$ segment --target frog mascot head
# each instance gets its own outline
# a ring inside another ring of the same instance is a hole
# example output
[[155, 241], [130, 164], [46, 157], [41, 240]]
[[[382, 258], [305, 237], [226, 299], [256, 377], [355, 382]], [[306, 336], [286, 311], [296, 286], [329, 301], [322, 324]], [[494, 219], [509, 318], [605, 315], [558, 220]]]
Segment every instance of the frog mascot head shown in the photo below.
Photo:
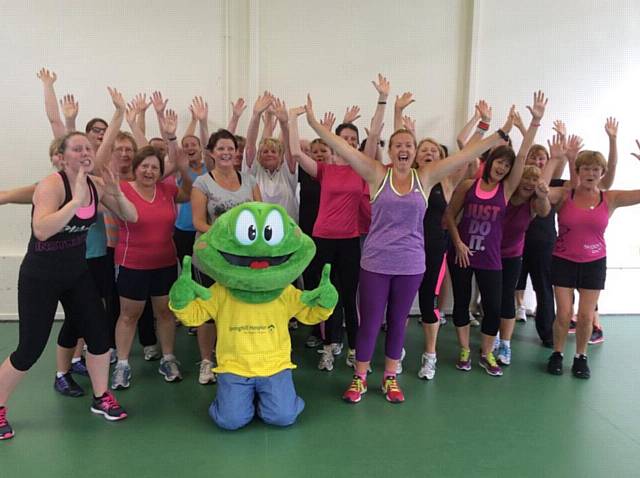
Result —
[[220, 216], [214, 223], [208, 232], [202, 235], [195, 243], [194, 252], [204, 272], [218, 282], [229, 289], [232, 294], [245, 302], [258, 303], [266, 302], [278, 296], [286, 286], [296, 280], [310, 263], [316, 251], [314, 243], [287, 214], [284, 208], [274, 204], [250, 202], [235, 207]]

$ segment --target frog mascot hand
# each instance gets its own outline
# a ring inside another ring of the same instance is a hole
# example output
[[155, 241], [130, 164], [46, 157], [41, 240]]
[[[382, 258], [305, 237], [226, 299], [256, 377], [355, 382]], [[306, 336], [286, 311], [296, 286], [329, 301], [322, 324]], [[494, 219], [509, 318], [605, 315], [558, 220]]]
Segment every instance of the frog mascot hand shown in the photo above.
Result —
[[214, 370], [218, 375], [217, 394], [208, 412], [217, 425], [225, 429], [238, 429], [249, 423], [256, 413], [266, 423], [281, 426], [292, 425], [304, 408], [304, 402], [296, 393], [292, 379], [291, 347], [288, 322], [293, 317], [306, 324], [313, 325], [327, 319], [338, 301], [337, 291], [329, 280], [330, 266], [325, 264], [318, 289], [303, 292], [290, 285], [306, 268], [315, 254], [315, 245], [279, 205], [252, 202], [239, 205], [219, 216], [210, 229], [195, 242], [194, 251], [201, 269], [216, 281], [208, 290], [191, 280], [191, 257], [185, 257], [182, 273], [169, 292], [169, 305], [180, 321], [189, 326], [198, 326], [213, 318], [217, 326], [217, 366]]

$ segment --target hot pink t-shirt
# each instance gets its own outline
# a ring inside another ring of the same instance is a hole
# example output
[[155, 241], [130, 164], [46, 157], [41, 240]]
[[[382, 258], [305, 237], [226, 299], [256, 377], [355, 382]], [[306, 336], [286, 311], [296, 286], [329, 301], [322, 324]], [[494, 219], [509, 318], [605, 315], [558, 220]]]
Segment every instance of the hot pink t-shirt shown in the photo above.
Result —
[[318, 215], [313, 230], [313, 236], [328, 239], [342, 239], [359, 237], [360, 233], [359, 215], [360, 205], [366, 184], [362, 178], [348, 165], [341, 165], [329, 164], [318, 162], [317, 167], [317, 173], [316, 180], [320, 181], [321, 191]]
[[153, 200], [150, 202], [142, 198], [128, 181], [121, 181], [121, 188], [123, 193], [132, 203], [136, 208], [138, 215], [138, 221], [134, 223], [118, 220], [119, 228], [119, 237], [115, 252], [115, 263], [132, 269], [146, 270], [163, 268], [175, 265], [177, 261], [173, 235], [176, 214], [175, 197], [178, 190], [174, 177], [169, 177], [157, 183]]

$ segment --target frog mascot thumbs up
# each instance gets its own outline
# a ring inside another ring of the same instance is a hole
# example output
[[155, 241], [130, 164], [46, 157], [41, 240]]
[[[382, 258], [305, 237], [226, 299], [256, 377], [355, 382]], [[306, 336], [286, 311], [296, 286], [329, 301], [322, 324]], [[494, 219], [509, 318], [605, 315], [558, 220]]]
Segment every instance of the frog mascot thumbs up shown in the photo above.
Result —
[[303, 292], [290, 285], [305, 269], [315, 254], [314, 242], [303, 233], [282, 207], [272, 204], [251, 202], [236, 206], [220, 216], [208, 231], [195, 242], [194, 251], [200, 267], [217, 282], [208, 289], [199, 286], [190, 277], [190, 258], [185, 257], [183, 272], [170, 291], [170, 306], [180, 321], [189, 326], [198, 326], [212, 318], [216, 322], [218, 338], [216, 352], [218, 365], [214, 370], [218, 375], [217, 395], [209, 409], [210, 416], [219, 427], [232, 430], [245, 426], [257, 415], [268, 424], [286, 426], [293, 424], [304, 407], [304, 402], [296, 393], [292, 378], [291, 345], [287, 322], [294, 316], [301, 322], [312, 325], [328, 319], [338, 300], [337, 292], [329, 279], [330, 265], [325, 266], [319, 288]]

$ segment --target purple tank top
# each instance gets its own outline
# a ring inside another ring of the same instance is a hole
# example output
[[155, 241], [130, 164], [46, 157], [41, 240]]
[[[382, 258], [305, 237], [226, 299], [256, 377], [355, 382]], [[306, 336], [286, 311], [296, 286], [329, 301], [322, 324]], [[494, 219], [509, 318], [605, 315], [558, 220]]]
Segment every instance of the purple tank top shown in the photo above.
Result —
[[401, 196], [394, 188], [392, 182], [392, 170], [389, 169], [380, 188], [372, 199], [372, 218], [370, 230], [364, 244], [361, 259], [361, 268], [374, 273], [394, 275], [414, 275], [424, 273], [425, 269], [425, 261], [423, 219], [427, 208], [427, 198], [420, 183], [416, 171], [412, 170], [412, 182], [411, 191]]
[[503, 225], [503, 235], [501, 247], [501, 256], [504, 258], [513, 258], [522, 256], [524, 247], [525, 235], [527, 229], [532, 219], [531, 212], [531, 199], [519, 205], [515, 206], [509, 202], [506, 209]]
[[496, 270], [502, 270], [501, 256], [502, 228], [506, 207], [503, 182], [499, 184], [490, 198], [483, 198], [478, 196], [479, 180], [478, 178], [466, 193], [463, 209], [463, 215], [458, 227], [461, 240], [466, 244], [473, 253], [470, 257], [470, 266], [477, 269]]

